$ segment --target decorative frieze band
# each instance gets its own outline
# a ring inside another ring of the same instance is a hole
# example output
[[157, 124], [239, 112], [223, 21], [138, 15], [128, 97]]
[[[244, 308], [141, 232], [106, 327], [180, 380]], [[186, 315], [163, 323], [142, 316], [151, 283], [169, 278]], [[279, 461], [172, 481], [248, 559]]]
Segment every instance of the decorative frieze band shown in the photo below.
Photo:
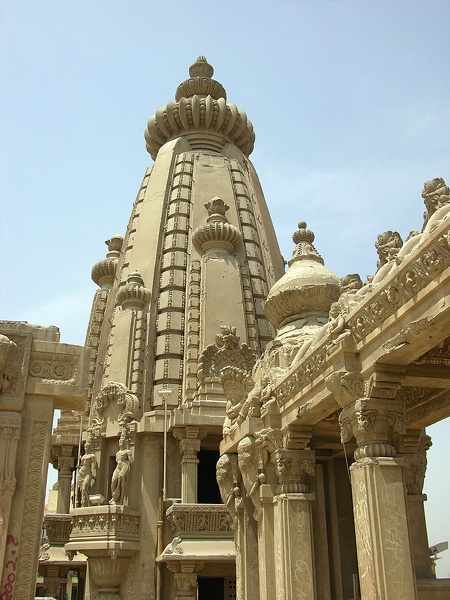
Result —
[[174, 504], [167, 510], [166, 514], [171, 526], [174, 535], [199, 534], [210, 534], [231, 531], [231, 518], [227, 509], [221, 505], [214, 506], [197, 504]]

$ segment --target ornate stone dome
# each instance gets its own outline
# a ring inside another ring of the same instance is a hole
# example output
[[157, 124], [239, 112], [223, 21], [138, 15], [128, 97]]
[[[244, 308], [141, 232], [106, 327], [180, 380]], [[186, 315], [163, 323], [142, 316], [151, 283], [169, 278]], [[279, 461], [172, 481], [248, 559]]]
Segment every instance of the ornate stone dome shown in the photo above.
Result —
[[293, 234], [293, 240], [296, 244], [292, 258], [289, 262], [289, 269], [286, 274], [277, 281], [271, 289], [265, 303], [265, 312], [270, 322], [278, 329], [298, 319], [317, 316], [322, 317], [327, 316], [332, 303], [338, 299], [340, 292], [340, 278], [324, 266], [324, 261], [313, 245], [314, 233], [308, 229], [305, 221], [298, 224], [299, 229]]
[[145, 132], [146, 148], [155, 160], [159, 150], [166, 142], [181, 136], [187, 137], [193, 149], [202, 149], [219, 151], [227, 141], [234, 143], [247, 157], [252, 152], [255, 138], [252, 125], [244, 111], [240, 110], [233, 104], [226, 104], [226, 91], [220, 83], [212, 79], [214, 71], [212, 66], [207, 63], [206, 58], [201, 55], [189, 70], [191, 77], [179, 85], [175, 97], [175, 102], [169, 102], [166, 106], [157, 110], [155, 115], [150, 118]]

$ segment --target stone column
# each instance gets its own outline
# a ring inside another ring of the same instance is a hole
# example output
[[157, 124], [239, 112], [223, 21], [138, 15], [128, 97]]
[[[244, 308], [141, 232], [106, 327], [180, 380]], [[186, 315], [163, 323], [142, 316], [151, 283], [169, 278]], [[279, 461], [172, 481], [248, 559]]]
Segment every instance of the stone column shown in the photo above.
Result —
[[71, 505], [71, 493], [72, 479], [74, 467], [74, 457], [72, 456], [73, 448], [72, 446], [61, 446], [54, 449], [57, 454], [58, 484], [57, 514], [69, 514]]
[[393, 443], [394, 437], [405, 434], [405, 403], [394, 399], [398, 386], [391, 383], [378, 392], [381, 397], [360, 398], [344, 408], [340, 416], [341, 438], [344, 443], [355, 436], [358, 446], [355, 455], [356, 462], [350, 467], [351, 477], [360, 586], [362, 600], [382, 599], [387, 600], [415, 600], [417, 596], [409, 535], [403, 472], [407, 459], [395, 457], [397, 453]]
[[276, 491], [274, 528], [276, 595], [277, 600], [314, 600], [316, 596], [315, 589], [314, 556], [312, 524], [312, 503], [315, 494], [308, 493], [307, 480], [307, 475], [313, 476], [315, 472], [315, 456], [313, 450], [279, 449], [271, 454], [271, 459], [278, 477], [279, 485]]
[[262, 507], [262, 513], [260, 522], [258, 524], [258, 553], [260, 569], [260, 600], [273, 600], [276, 596], [274, 540], [274, 498], [271, 485], [265, 483], [260, 486], [260, 496]]
[[59, 566], [47, 565], [46, 571], [46, 575], [44, 578], [44, 583], [45, 595], [51, 598], [58, 598], [61, 586], [61, 579], [59, 575]]
[[421, 435], [416, 454], [407, 455], [408, 462], [408, 466], [405, 470], [405, 476], [407, 495], [407, 510], [411, 541], [413, 552], [415, 573], [417, 579], [434, 579], [435, 575], [432, 568], [432, 561], [430, 557], [428, 539], [425, 516], [424, 503], [427, 499], [426, 495], [422, 493], [427, 462], [426, 453], [431, 445], [431, 438], [427, 435]]
[[8, 530], [11, 502], [16, 486], [16, 458], [18, 441], [20, 437], [21, 421], [21, 417], [20, 413], [11, 411], [0, 411], [0, 518], [1, 522], [0, 529], [0, 565], [3, 573], [3, 568], [5, 561], [5, 553], [8, 542], [8, 538], [7, 534]]
[[253, 503], [243, 490], [243, 496], [236, 498], [236, 509], [238, 521], [238, 525], [235, 538], [236, 552], [236, 600], [255, 600], [260, 598], [259, 572], [258, 551], [258, 540], [257, 523], [252, 515], [254, 508]]
[[200, 449], [199, 428], [189, 426], [184, 429], [174, 429], [174, 436], [180, 440], [180, 452], [182, 456], [181, 465], [182, 486], [181, 493], [181, 503], [197, 503], [197, 497], [198, 465], [199, 461], [197, 456]]

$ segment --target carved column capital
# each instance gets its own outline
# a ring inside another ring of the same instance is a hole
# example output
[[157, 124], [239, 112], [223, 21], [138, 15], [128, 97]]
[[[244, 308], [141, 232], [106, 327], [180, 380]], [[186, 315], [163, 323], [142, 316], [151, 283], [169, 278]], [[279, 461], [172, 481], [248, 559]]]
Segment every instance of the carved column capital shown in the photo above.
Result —
[[339, 417], [341, 433], [341, 440], [344, 444], [354, 436], [358, 445], [355, 455], [356, 460], [369, 457], [394, 457], [397, 453], [394, 443], [395, 434], [404, 435], [406, 431], [405, 422], [406, 412], [405, 403], [399, 400], [364, 397], [357, 400], [351, 405], [343, 409]]
[[197, 577], [196, 573], [190, 573], [182, 572], [180, 573], [175, 573], [174, 578], [176, 586], [176, 598], [186, 600], [193, 600], [197, 598]]
[[271, 454], [271, 460], [278, 478], [279, 484], [277, 490], [277, 494], [286, 493], [308, 493], [307, 476], [315, 476], [315, 453], [311, 450], [278, 449]]
[[180, 439], [180, 452], [182, 455], [182, 461], [189, 460], [197, 460], [197, 454], [200, 450], [201, 440], [197, 439]]

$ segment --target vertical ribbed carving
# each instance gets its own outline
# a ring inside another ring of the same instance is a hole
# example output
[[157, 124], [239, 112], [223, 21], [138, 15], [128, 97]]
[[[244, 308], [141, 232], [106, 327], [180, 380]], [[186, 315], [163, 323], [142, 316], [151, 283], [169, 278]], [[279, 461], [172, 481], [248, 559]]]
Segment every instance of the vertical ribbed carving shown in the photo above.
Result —
[[199, 350], [200, 312], [200, 302], [201, 262], [196, 260], [191, 263], [189, 271], [187, 311], [186, 336], [186, 363], [185, 386], [185, 395], [187, 403], [193, 400], [197, 387], [197, 370]]
[[115, 326], [115, 315], [117, 308], [115, 306], [111, 320], [111, 324], [109, 333], [107, 346], [105, 354], [104, 368], [103, 372], [101, 388], [109, 381], [109, 375], [111, 362], [111, 358], [113, 342]]
[[124, 259], [121, 271], [121, 283], [126, 283], [129, 273], [129, 256], [130, 252], [133, 247], [134, 238], [134, 234], [136, 230], [140, 215], [142, 206], [152, 170], [152, 167], [149, 167], [146, 172], [139, 191], [135, 200], [129, 222], [127, 228], [123, 250], [124, 252]]
[[131, 392], [141, 398], [141, 395], [143, 387], [144, 363], [147, 327], [147, 318], [145, 310], [134, 310], [133, 321], [133, 342], [131, 368], [130, 380], [128, 386]]
[[189, 240], [189, 220], [193, 177], [194, 157], [193, 153], [184, 153], [179, 156], [176, 161], [167, 210], [167, 217], [160, 263], [160, 293], [158, 301], [158, 309], [157, 330], [155, 346], [155, 366], [154, 381], [155, 387], [159, 384], [176, 383], [178, 387], [178, 400], [181, 401], [182, 392], [184, 337], [185, 300], [187, 257], [187, 251]]
[[96, 291], [94, 298], [88, 327], [85, 345], [91, 347], [91, 356], [89, 366], [88, 393], [88, 402], [86, 414], [89, 414], [97, 362], [98, 353], [98, 349], [106, 306], [109, 294], [109, 290], [105, 289], [101, 289]]
[[[246, 181], [246, 177], [238, 161], [230, 159], [230, 174], [244, 242], [246, 260], [248, 267], [247, 273], [242, 270], [245, 298], [250, 291], [250, 301], [253, 297], [253, 306], [250, 311], [250, 305], [246, 300], [246, 309], [247, 325], [249, 333], [249, 342], [251, 338], [251, 330], [257, 329], [256, 339], [259, 340], [259, 345], [254, 350], [261, 351], [267, 342], [273, 338], [273, 332], [263, 309], [263, 302], [268, 293], [267, 278], [264, 265], [265, 260], [268, 268], [272, 268], [267, 243], [262, 225], [261, 215], [257, 212], [257, 205], [251, 198]], [[250, 289], [245, 289], [245, 276], [250, 283]]]

